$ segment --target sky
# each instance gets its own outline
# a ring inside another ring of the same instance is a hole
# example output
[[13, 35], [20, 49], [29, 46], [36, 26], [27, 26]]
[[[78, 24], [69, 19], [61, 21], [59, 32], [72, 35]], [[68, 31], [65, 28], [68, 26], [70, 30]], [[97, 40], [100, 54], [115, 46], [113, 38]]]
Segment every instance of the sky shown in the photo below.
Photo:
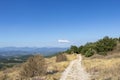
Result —
[[21, 47], [68, 47], [71, 45], [78, 45], [76, 46], [82, 45], [88, 42], [93, 42], [105, 36], [115, 37], [119, 37], [120, 35], [120, 0], [0, 0], [0, 47], [6, 47], [10, 46]]

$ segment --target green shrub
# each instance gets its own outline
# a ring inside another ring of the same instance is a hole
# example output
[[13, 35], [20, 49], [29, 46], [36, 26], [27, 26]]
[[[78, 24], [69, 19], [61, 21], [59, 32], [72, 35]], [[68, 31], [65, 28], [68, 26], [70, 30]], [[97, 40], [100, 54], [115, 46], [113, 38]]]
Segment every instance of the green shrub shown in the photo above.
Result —
[[94, 55], [94, 50], [90, 48], [87, 52], [86, 50], [85, 57], [89, 57], [93, 55]]
[[107, 36], [105, 37], [104, 38], [99, 40], [96, 45], [97, 47], [96, 46], [97, 49], [98, 54], [100, 52], [105, 52], [112, 51], [117, 44], [116, 40], [108, 37]]
[[88, 43], [83, 46], [78, 47], [76, 46], [71, 46], [71, 48], [66, 52], [73, 53], [78, 53], [79, 54], [80, 53], [86, 56], [88, 56], [88, 57], [93, 55], [92, 51], [88, 50], [91, 49], [95, 52], [93, 53], [96, 53], [100, 55], [107, 55], [107, 52], [112, 51], [117, 45], [117, 44], [120, 40], [120, 38], [110, 38], [107, 36], [105, 37], [104, 38], [92, 43]]
[[96, 48], [96, 44], [94, 43], [89, 43], [85, 44], [81, 50], [81, 52], [84, 56], [86, 52], [90, 49], [95, 50]]
[[69, 48], [66, 52], [65, 50], [65, 53], [71, 54], [71, 50]]
[[72, 54], [73, 53], [78, 53], [78, 47], [76, 46], [71, 46], [70, 50]]
[[58, 54], [56, 57], [56, 62], [67, 61], [67, 58], [65, 54]]
[[78, 53], [82, 53], [81, 52], [84, 47], [85, 46], [80, 46], [78, 49]]
[[46, 69], [47, 69], [44, 57], [40, 55], [36, 55], [34, 56], [29, 58], [26, 63], [25, 62], [23, 66], [22, 67], [22, 71], [21, 69], [20, 75], [25, 78], [27, 78], [37, 76], [41, 76], [46, 74]]

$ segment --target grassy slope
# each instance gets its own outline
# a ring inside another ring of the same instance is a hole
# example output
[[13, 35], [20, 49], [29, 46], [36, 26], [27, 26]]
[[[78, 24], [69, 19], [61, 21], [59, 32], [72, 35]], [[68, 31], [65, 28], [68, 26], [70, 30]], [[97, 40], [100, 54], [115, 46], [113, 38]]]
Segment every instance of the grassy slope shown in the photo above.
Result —
[[[56, 57], [48, 58], [45, 59], [47, 63], [48, 67], [47, 71], [56, 71], [57, 69], [58, 72], [54, 74], [52, 74], [46, 75], [47, 79], [45, 80], [56, 80], [54, 79], [59, 80], [60, 77], [62, 73], [69, 64], [70, 61], [75, 59], [76, 57], [76, 55], [74, 54], [71, 55], [67, 55], [68, 61], [58, 62], [56, 62]], [[0, 80], [4, 80], [5, 79], [1, 79], [6, 77], [10, 80], [16, 80], [18, 78], [19, 80], [19, 74], [21, 67], [21, 65], [16, 66], [18, 67], [9, 68], [3, 71], [0, 71]]]
[[53, 79], [59, 80], [60, 77], [62, 73], [66, 68], [69, 64], [70, 62], [71, 61], [75, 59], [76, 57], [76, 55], [74, 54], [70, 55], [66, 55], [68, 60], [69, 61], [57, 62], [56, 61], [56, 57], [53, 57], [49, 59], [46, 59], [48, 66], [48, 72], [50, 70], [54, 70], [52, 71], [56, 70], [59, 71], [55, 74], [49, 75], [47, 75], [47, 80], [55, 80]]
[[[120, 80], [120, 74], [119, 76], [120, 72], [120, 53], [116, 53], [116, 54], [109, 55], [105, 57], [96, 55], [90, 58], [85, 58], [84, 56], [83, 60], [83, 64], [87, 71], [87, 72], [91, 74], [91, 76], [92, 80]], [[57, 70], [58, 72], [54, 74], [52, 74], [46, 75], [47, 79], [45, 80], [59, 80], [60, 77], [62, 73], [68, 65], [70, 62], [71, 61], [75, 59], [76, 57], [76, 55], [74, 54], [70, 55], [67, 55], [68, 61], [60, 62], [56, 62], [55, 59], [56, 61], [56, 57], [48, 58], [46, 58], [46, 60], [48, 67], [48, 71], [53, 71]], [[6, 73], [7, 77], [9, 77], [9, 80], [16, 80], [14, 79], [19, 78], [19, 75], [18, 75], [21, 68], [21, 64], [20, 66], [14, 67], [0, 72], [0, 80], [2, 80], [2, 75], [3, 77]]]
[[99, 57], [101, 56], [94, 58], [84, 58], [83, 63], [88, 73], [92, 74], [91, 75], [92, 80], [120, 80], [120, 53], [116, 53], [118, 54], [109, 55], [106, 57]]

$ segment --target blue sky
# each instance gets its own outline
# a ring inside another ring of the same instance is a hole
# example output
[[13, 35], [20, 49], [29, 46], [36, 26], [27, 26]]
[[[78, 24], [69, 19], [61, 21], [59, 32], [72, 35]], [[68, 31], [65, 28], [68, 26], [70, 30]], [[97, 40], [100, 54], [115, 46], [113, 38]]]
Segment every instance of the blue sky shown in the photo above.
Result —
[[0, 0], [0, 47], [14, 46], [21, 47], [68, 47], [71, 45], [80, 45], [86, 43], [86, 42], [95, 41], [105, 36], [115, 37], [119, 37], [120, 35], [120, 0]]

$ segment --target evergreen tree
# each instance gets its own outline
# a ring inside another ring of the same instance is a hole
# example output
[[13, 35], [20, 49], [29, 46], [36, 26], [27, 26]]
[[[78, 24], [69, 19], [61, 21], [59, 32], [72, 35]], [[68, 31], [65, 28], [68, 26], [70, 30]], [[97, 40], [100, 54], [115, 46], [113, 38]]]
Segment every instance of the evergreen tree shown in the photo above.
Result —
[[88, 43], [83, 46], [78, 47], [76, 46], [71, 46], [71, 48], [66, 52], [73, 53], [80, 53], [88, 57], [92, 56], [95, 52], [96, 53], [102, 55], [107, 55], [108, 50], [109, 51], [112, 51], [115, 47], [116, 46], [118, 41], [120, 42], [120, 37], [118, 38], [110, 38], [107, 36], [104, 37], [104, 38], [97, 41], [93, 43]]
[[86, 51], [85, 55], [86, 57], [90, 57], [90, 56], [94, 55], [94, 51], [91, 47], [88, 51]]
[[85, 46], [80, 46], [78, 49], [78, 53], [82, 53], [81, 52], [84, 47]]
[[76, 46], [71, 46], [71, 48], [70, 49], [72, 53], [78, 53], [78, 47]]
[[96, 49], [98, 53], [103, 52], [105, 52], [112, 51], [116, 45], [117, 44], [115, 39], [114, 39], [107, 37], [102, 38], [104, 39], [100, 39], [100, 40], [96, 42]]

